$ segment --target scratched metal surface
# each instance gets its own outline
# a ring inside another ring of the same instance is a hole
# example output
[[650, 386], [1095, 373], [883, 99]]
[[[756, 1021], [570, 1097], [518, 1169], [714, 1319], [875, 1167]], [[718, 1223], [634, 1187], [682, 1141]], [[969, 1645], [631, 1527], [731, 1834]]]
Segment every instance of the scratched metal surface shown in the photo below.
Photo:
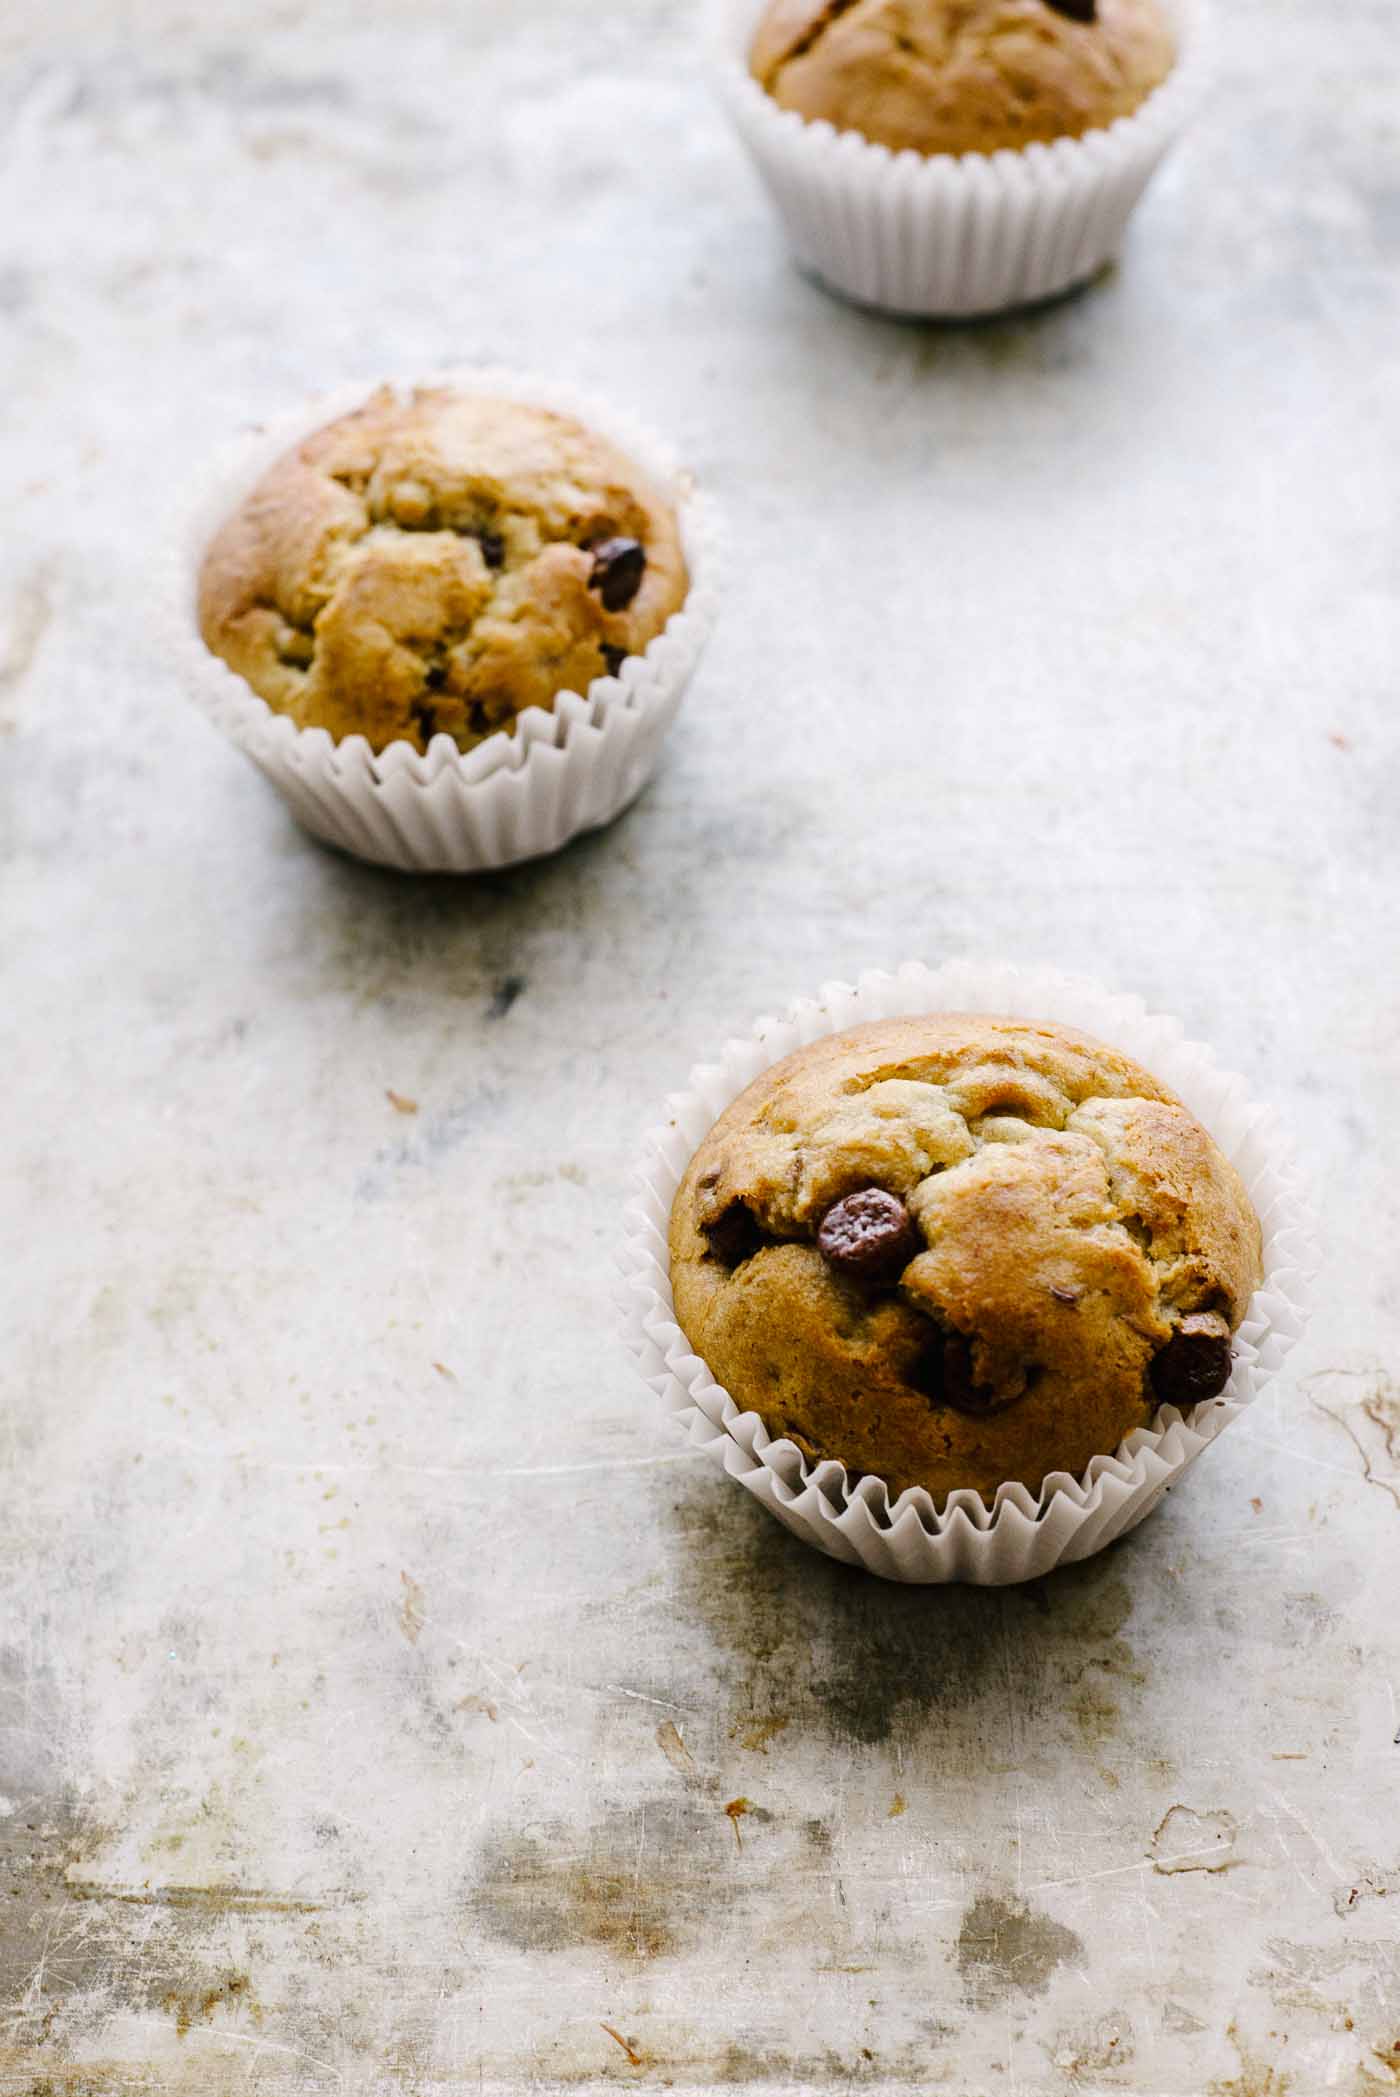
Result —
[[[1228, 9], [1212, 113], [1145, 211], [1125, 267], [1089, 295], [1036, 317], [950, 333], [880, 323], [830, 303], [794, 275], [691, 61], [690, 8], [663, 0], [421, 0], [401, 22], [367, 0], [103, 8], [18, 0], [0, 22], [0, 922], [4, 1308], [0, 1648], [0, 2090], [6, 2094], [412, 2092], [580, 2083], [1297, 2097], [1400, 2085], [1400, 1403], [1396, 1277], [1400, 896], [1394, 696], [1400, 303], [1394, 7], [1258, 0]], [[1133, 1539], [1082, 1569], [1004, 1594], [895, 1592], [818, 1562], [667, 1437], [620, 1355], [609, 1305], [612, 1251], [638, 1129], [697, 1054], [776, 998], [864, 964], [971, 947], [1094, 970], [1175, 1010], [1291, 1112], [1318, 1185], [1330, 1253], [1315, 1330], [1292, 1375]], [[380, 876], [313, 848], [174, 690], [146, 625], [153, 535], [190, 459], [227, 428], [330, 380], [452, 356], [559, 369], [669, 427], [730, 510], [738, 550], [727, 618], [657, 785], [620, 825], [546, 865], [458, 888]]]

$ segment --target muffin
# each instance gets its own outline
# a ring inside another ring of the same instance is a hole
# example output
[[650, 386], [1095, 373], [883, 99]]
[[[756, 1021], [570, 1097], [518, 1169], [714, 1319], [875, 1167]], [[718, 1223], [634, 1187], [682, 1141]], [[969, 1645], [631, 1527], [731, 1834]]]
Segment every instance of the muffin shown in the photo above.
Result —
[[1055, 297], [1094, 278], [1118, 253], [1134, 208], [1195, 102], [1200, 67], [1199, 0], [827, 0], [711, 0], [719, 43], [719, 81], [738, 130], [768, 190], [798, 263], [823, 284], [862, 305], [901, 315], [952, 318], [998, 313]]
[[198, 569], [197, 614], [202, 640], [276, 712], [337, 739], [361, 734], [375, 753], [401, 741], [423, 753], [435, 735], [448, 735], [466, 753], [534, 707], [550, 711], [561, 691], [583, 692], [645, 649], [686, 601], [689, 580], [674, 503], [648, 473], [610, 442], [568, 415], [510, 398], [433, 384], [403, 394], [387, 387], [299, 442], [274, 463], [216, 532]]
[[928, 155], [984, 154], [1085, 135], [1133, 114], [1171, 72], [1177, 43], [1159, 0], [853, 0], [770, 0], [748, 52], [751, 75], [777, 104], [809, 121], [822, 120], [890, 149]]
[[689, 1346], [738, 1405], [814, 1462], [826, 1458], [887, 1483], [892, 1496], [917, 1484], [939, 1499], [962, 1487], [991, 1498], [1004, 1481], [1036, 1491], [1052, 1471], [1077, 1475], [1169, 1404], [1184, 1412], [1225, 1389], [1236, 1334], [1261, 1275], [1261, 1229], [1239, 1176], [1208, 1134], [1167, 1088], [1127, 1057], [1089, 1037], [1055, 1025], [950, 1013], [875, 1021], [800, 1049], [762, 1074], [724, 1113], [690, 1158], [670, 1212], [669, 1253], [675, 1316]]

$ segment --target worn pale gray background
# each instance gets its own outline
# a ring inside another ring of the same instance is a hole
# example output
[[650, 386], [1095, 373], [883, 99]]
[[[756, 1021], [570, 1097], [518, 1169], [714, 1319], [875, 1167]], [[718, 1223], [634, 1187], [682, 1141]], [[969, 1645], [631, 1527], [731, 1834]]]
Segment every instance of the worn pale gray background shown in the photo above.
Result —
[[[9, 2097], [404, 2091], [595, 2080], [681, 2090], [716, 2084], [1352, 2097], [1400, 2086], [1400, 1392], [1396, 487], [1400, 477], [1400, 15], [1392, 1], [1238, 0], [1225, 17], [1216, 99], [1143, 213], [1121, 272], [1057, 311], [957, 332], [885, 324], [834, 305], [796, 276], [699, 76], [680, 0], [262, 0], [117, 8], [12, 0], [0, 25], [0, 921], [4, 1520], [0, 1530], [0, 2089]], [[779, 997], [866, 964], [971, 949], [1091, 969], [1174, 1010], [1292, 1113], [1317, 1182], [1330, 1252], [1314, 1334], [1292, 1374], [1139, 1535], [1089, 1566], [1020, 1593], [894, 1592], [817, 1561], [666, 1436], [613, 1336], [610, 1260], [637, 1133], [697, 1054]], [[317, 850], [184, 702], [148, 632], [152, 549], [188, 463], [232, 427], [356, 371], [511, 358], [598, 386], [672, 433], [731, 512], [738, 559], [726, 619], [655, 787], [614, 831], [517, 875], [453, 887], [378, 875]]]

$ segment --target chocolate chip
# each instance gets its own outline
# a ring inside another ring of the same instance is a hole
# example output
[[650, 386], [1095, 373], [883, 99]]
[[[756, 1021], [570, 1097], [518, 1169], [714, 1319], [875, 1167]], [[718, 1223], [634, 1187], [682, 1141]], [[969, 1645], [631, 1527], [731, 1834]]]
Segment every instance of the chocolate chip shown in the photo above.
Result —
[[948, 1334], [944, 1344], [944, 1403], [953, 1409], [972, 1416], [984, 1416], [999, 1409], [998, 1397], [994, 1389], [977, 1383], [974, 1378], [971, 1344], [962, 1334]]
[[610, 612], [621, 612], [633, 601], [640, 587], [646, 566], [646, 552], [639, 541], [625, 537], [612, 537], [592, 547], [593, 563], [588, 587], [599, 590], [604, 608]]
[[734, 1268], [753, 1256], [765, 1242], [762, 1231], [752, 1212], [742, 1200], [734, 1200], [712, 1221], [701, 1225], [702, 1232], [708, 1242], [709, 1253], [727, 1267]]
[[[935, 1331], [908, 1374], [908, 1381], [935, 1406], [954, 1410], [970, 1417], [983, 1417], [1006, 1409], [1026, 1393], [1022, 1389], [1013, 1396], [1004, 1396], [995, 1388], [975, 1381], [971, 1342], [961, 1333]], [[1025, 1384], [1028, 1389], [1042, 1373], [1035, 1364], [1026, 1371]]]
[[1096, 0], [1047, 0], [1047, 4], [1067, 18], [1084, 23], [1094, 23], [1097, 18]]
[[496, 570], [502, 567], [505, 557], [505, 541], [499, 533], [489, 530], [482, 530], [477, 535], [485, 563], [489, 568]]
[[609, 676], [617, 676], [627, 656], [627, 650], [620, 646], [604, 643], [599, 648]]
[[1231, 1331], [1225, 1319], [1214, 1313], [1194, 1313], [1183, 1317], [1172, 1337], [1153, 1359], [1149, 1371], [1157, 1401], [1185, 1409], [1219, 1395], [1229, 1380], [1232, 1363]]
[[817, 1245], [825, 1260], [840, 1272], [872, 1285], [894, 1280], [922, 1248], [921, 1236], [902, 1200], [880, 1187], [870, 1187], [845, 1197], [825, 1213], [818, 1232]]

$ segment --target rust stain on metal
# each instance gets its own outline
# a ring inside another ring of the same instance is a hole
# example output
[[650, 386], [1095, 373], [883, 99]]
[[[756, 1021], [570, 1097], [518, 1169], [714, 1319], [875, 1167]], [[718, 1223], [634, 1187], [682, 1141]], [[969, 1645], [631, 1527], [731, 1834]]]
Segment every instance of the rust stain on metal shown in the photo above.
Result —
[[114, 1902], [160, 1908], [209, 1910], [228, 1913], [315, 1914], [328, 1912], [365, 1899], [363, 1893], [338, 1892], [319, 1899], [303, 1899], [262, 1889], [223, 1885], [178, 1885], [148, 1886], [110, 1885], [98, 1881], [66, 1876], [64, 1888], [73, 1899]]
[[606, 2022], [601, 2022], [601, 2028], [622, 2050], [626, 2056], [630, 2065], [634, 2067], [641, 2067], [646, 2064], [644, 2055], [635, 2050], [632, 2044], [615, 2028]]
[[417, 1645], [426, 1621], [425, 1594], [421, 1585], [405, 1570], [401, 1572], [401, 1580], [404, 1591], [399, 1610], [399, 1621], [404, 1636], [410, 1645]]
[[1334, 1896], [1334, 1912], [1342, 1919], [1357, 1906], [1371, 1900], [1385, 1899], [1394, 1894], [1400, 1894], [1400, 1867], [1389, 1873], [1383, 1873], [1378, 1870], [1367, 1870], [1360, 1875], [1357, 1880], [1344, 1890], [1339, 1889]]
[[499, 1709], [495, 1702], [486, 1696], [474, 1693], [459, 1699], [453, 1708], [458, 1711], [476, 1712], [485, 1715], [493, 1724], [499, 1720]]
[[[712, 1807], [695, 1802], [689, 1792], [675, 1792], [635, 1810], [605, 1814], [584, 1825], [553, 1819], [521, 1832], [504, 1825], [487, 1839], [465, 1898], [471, 1916], [490, 1936], [535, 1956], [593, 1945], [621, 1960], [647, 1960], [672, 1954], [707, 1933], [711, 1908], [725, 1895], [721, 1870], [721, 1845]], [[645, 1842], [667, 1863], [654, 1873], [639, 1868], [639, 1851]]]
[[178, 2037], [185, 2037], [196, 2022], [210, 2022], [219, 2008], [238, 2006], [246, 2009], [256, 2023], [261, 2021], [261, 2011], [252, 1996], [250, 1977], [244, 1972], [234, 1972], [215, 1986], [193, 1992], [170, 1990], [161, 1998], [160, 2007], [173, 2017]]
[[1275, 2066], [1248, 2050], [1240, 2039], [1233, 2019], [1227, 2028], [1227, 2036], [1239, 2057], [1240, 2067], [1238, 2075], [1226, 2079], [1214, 2080], [1207, 2085], [1208, 2097], [1288, 2097], [1292, 2080]]
[[738, 1848], [742, 1852], [743, 1844], [740, 1821], [753, 1810], [751, 1802], [747, 1798], [739, 1797], [728, 1802], [724, 1808], [724, 1812], [730, 1818]]
[[1151, 1836], [1150, 1853], [1154, 1872], [1166, 1876], [1194, 1873], [1221, 1874], [1245, 1862], [1234, 1851], [1239, 1831], [1233, 1816], [1225, 1809], [1198, 1810], [1178, 1802], [1169, 1808]]
[[1135, 2057], [1129, 2021], [1122, 2011], [1109, 2011], [1085, 2024], [1062, 2031], [1048, 2049], [1053, 2066], [1073, 2084], [1121, 2069]]
[[745, 1751], [766, 1754], [769, 1743], [790, 1725], [790, 1717], [785, 1714], [772, 1716], [746, 1724], [740, 1724], [731, 1729], [731, 1738], [736, 1738]]
[[1095, 1683], [1081, 1683], [1069, 1700], [1068, 1707], [1086, 1744], [1092, 1747], [1101, 1747], [1115, 1735], [1121, 1714], [1119, 1704]]
[[655, 1736], [658, 1745], [672, 1768], [685, 1780], [694, 1780], [698, 1775], [697, 1767], [674, 1720], [666, 1719], [658, 1725]]

